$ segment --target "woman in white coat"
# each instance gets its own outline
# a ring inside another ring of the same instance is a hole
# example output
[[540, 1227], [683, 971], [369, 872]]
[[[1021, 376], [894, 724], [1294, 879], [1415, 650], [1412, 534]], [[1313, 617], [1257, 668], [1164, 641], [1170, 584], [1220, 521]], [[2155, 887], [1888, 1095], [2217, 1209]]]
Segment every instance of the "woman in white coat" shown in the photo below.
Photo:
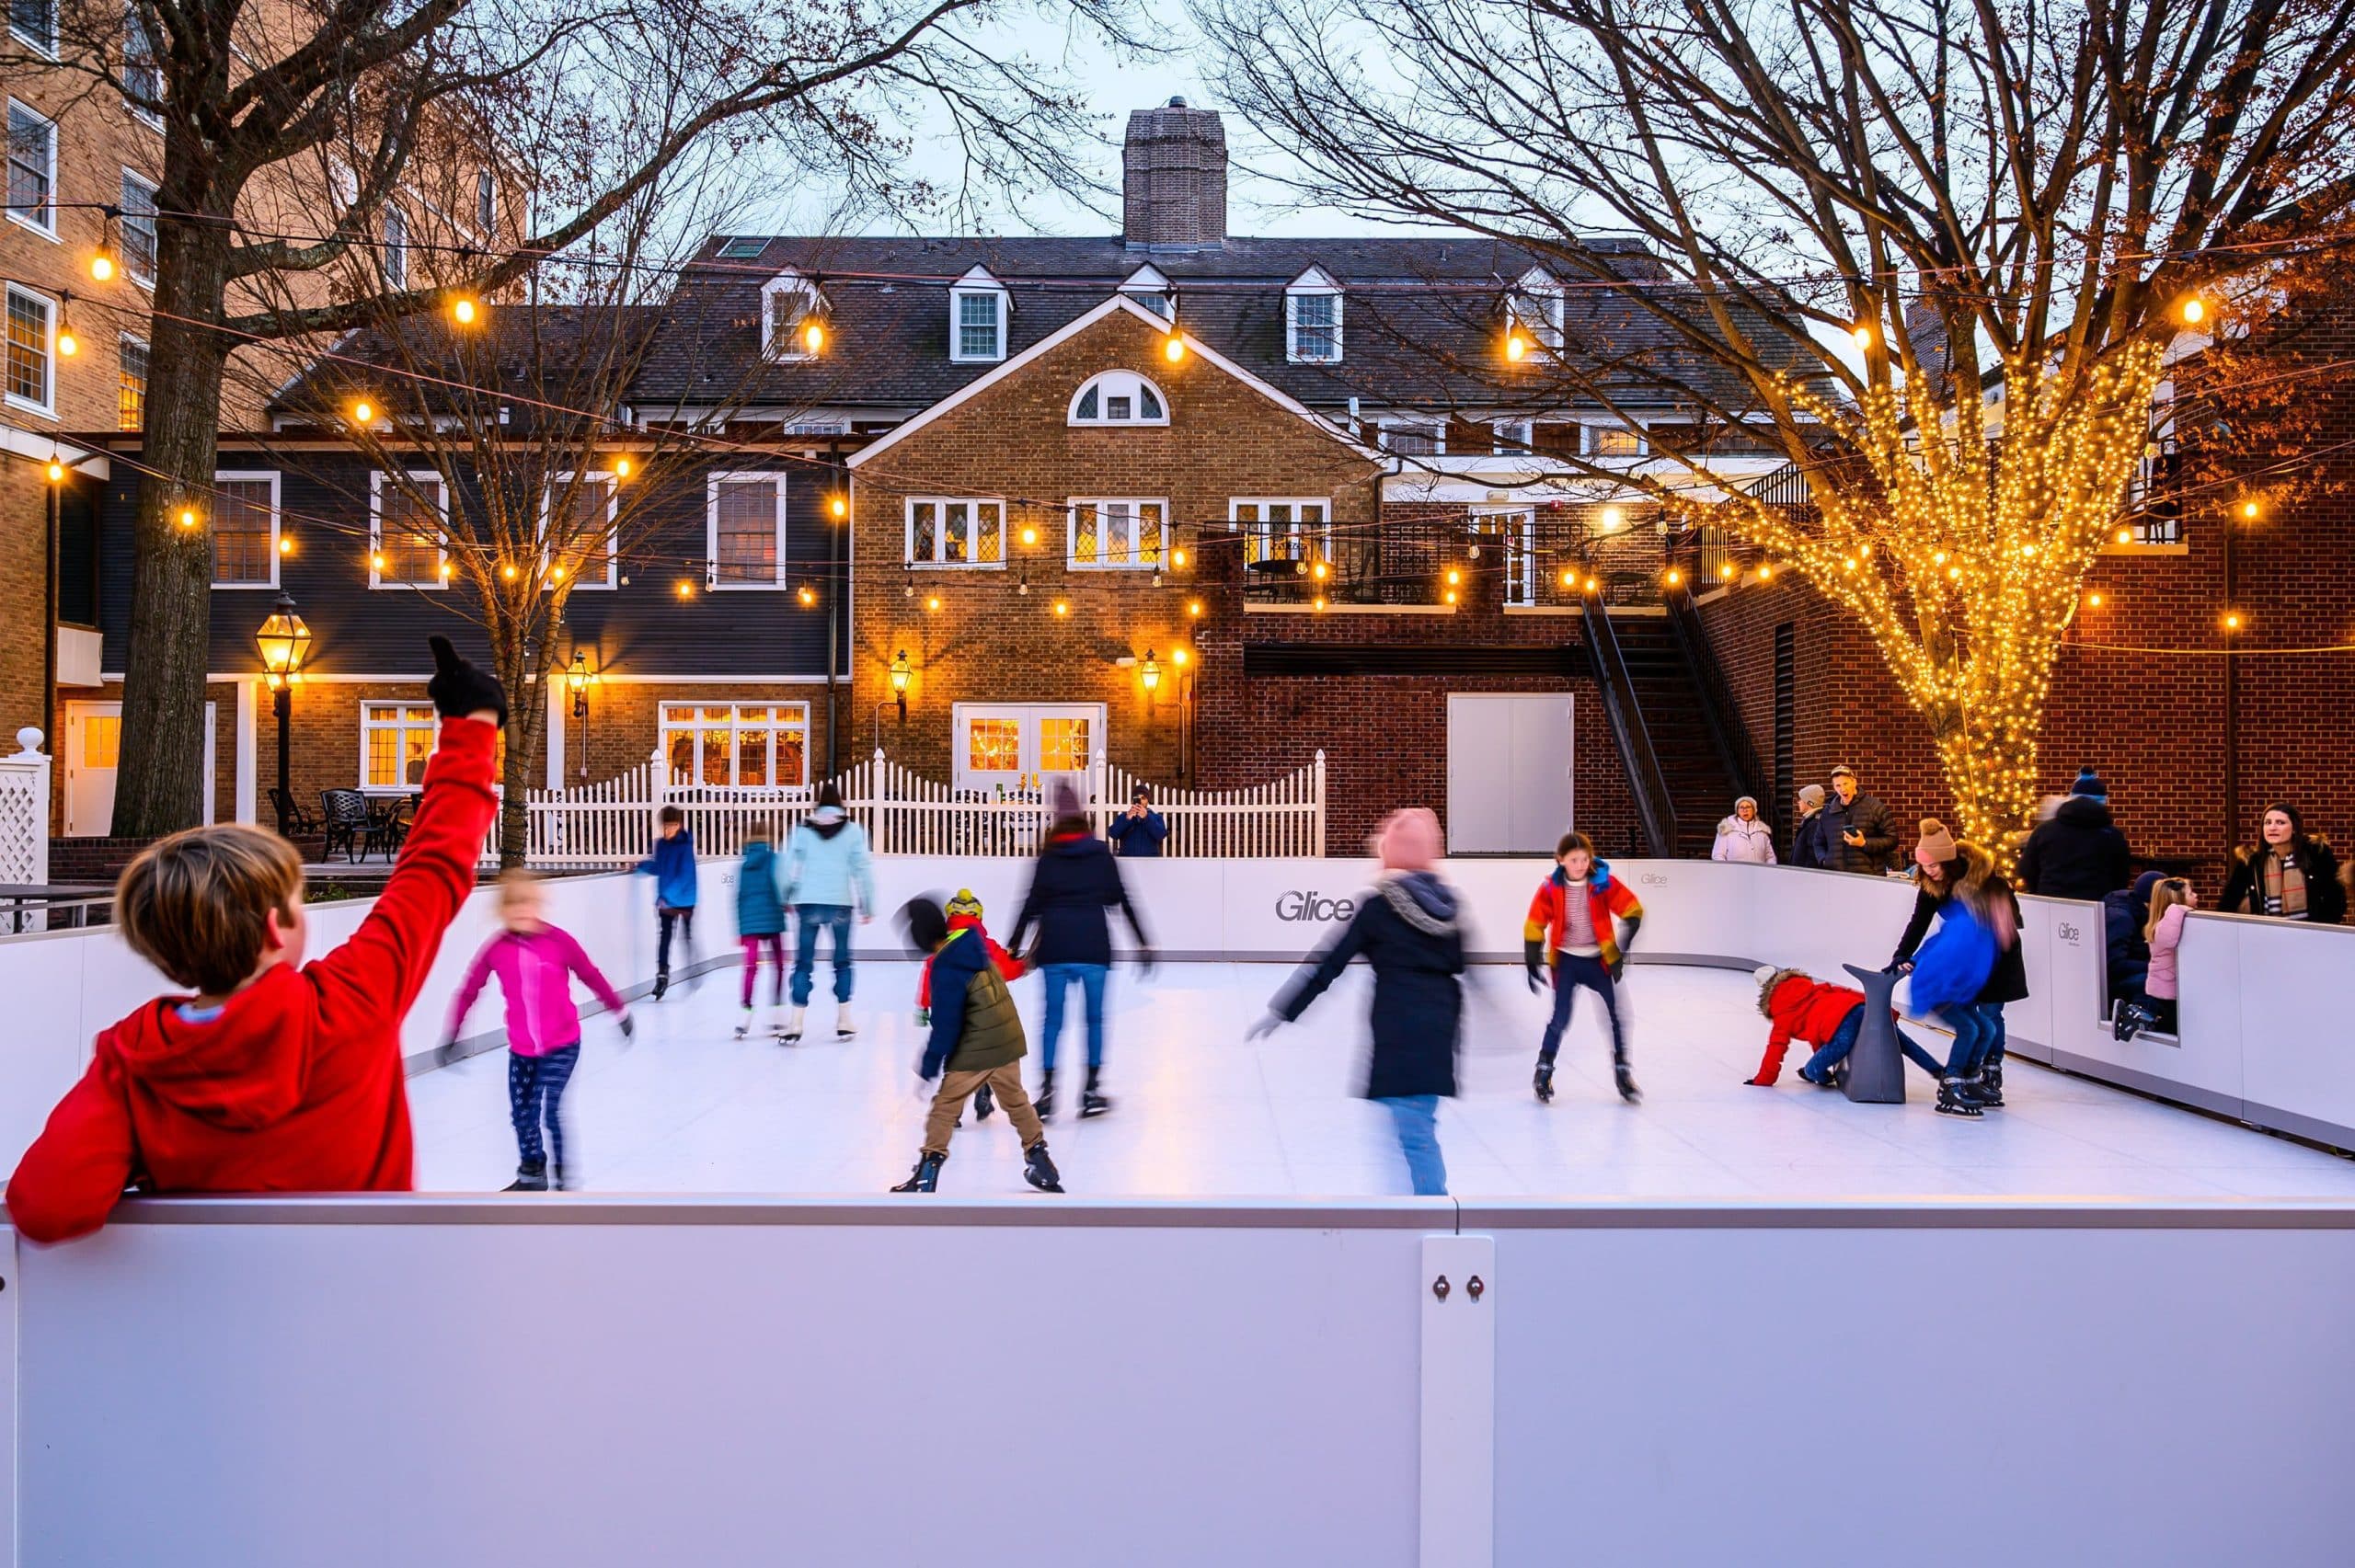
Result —
[[1770, 827], [1759, 818], [1755, 798], [1746, 795], [1738, 798], [1733, 814], [1719, 822], [1711, 857], [1715, 861], [1773, 864], [1777, 864]]

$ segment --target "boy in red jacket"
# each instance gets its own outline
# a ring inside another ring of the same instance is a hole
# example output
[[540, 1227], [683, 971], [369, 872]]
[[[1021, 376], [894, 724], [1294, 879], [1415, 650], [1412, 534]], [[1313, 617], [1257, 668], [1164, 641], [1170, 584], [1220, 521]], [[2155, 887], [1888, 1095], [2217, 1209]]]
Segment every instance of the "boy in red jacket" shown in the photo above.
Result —
[[1624, 1100], [1637, 1104], [1641, 1094], [1632, 1076], [1618, 988], [1627, 960], [1614, 921], [1626, 923], [1625, 946], [1631, 948], [1643, 918], [1643, 907], [1625, 883], [1612, 877], [1608, 864], [1595, 858], [1591, 841], [1581, 833], [1570, 832], [1557, 843], [1557, 869], [1543, 882], [1533, 898], [1524, 925], [1524, 946], [1529, 989], [1534, 993], [1542, 989], [1541, 964], [1551, 967], [1555, 1001], [1543, 1038], [1533, 1086], [1538, 1101], [1550, 1104], [1556, 1055], [1571, 1016], [1577, 988], [1594, 990], [1607, 1010], [1616, 1086]]
[[476, 864], [497, 806], [491, 788], [507, 703], [497, 680], [458, 658], [445, 637], [431, 638], [437, 670], [427, 689], [444, 722], [410, 833], [375, 908], [346, 944], [306, 967], [302, 865], [291, 843], [254, 826], [226, 825], [181, 831], [150, 847], [123, 873], [115, 915], [132, 948], [196, 995], [151, 1001], [98, 1037], [93, 1063], [58, 1105], [7, 1184], [6, 1202], [17, 1230], [36, 1242], [62, 1241], [98, 1230], [129, 1185], [145, 1193], [405, 1191], [412, 1186], [412, 1149], [398, 1034], [451, 920], [474, 887]]

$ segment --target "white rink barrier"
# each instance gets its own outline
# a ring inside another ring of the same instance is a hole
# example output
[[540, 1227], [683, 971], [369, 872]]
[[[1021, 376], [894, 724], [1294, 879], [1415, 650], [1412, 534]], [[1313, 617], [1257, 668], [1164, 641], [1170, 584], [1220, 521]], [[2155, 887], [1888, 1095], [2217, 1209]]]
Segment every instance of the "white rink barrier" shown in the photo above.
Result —
[[2338, 1431], [2355, 1376], [2355, 1206], [1965, 1200], [1904, 1205], [1461, 1204], [1440, 1198], [1200, 1205], [1090, 1200], [711, 1199], [534, 1196], [132, 1200], [98, 1237], [47, 1249], [0, 1237], [0, 1367], [11, 1382], [0, 1563], [244, 1568], [477, 1564], [1005, 1563], [1168, 1568], [1206, 1563], [1407, 1565], [1775, 1563], [2343, 1563], [2355, 1522]]
[[[2005, 1009], [2011, 1047], [2025, 1056], [2275, 1129], [2355, 1148], [2355, 1068], [2337, 976], [2355, 962], [2355, 928], [2315, 928], [2245, 917], [2194, 914], [2180, 952], [2181, 1036], [2114, 1043], [2105, 1016], [2104, 936], [2097, 905], [2022, 898], [2029, 1000]], [[1647, 908], [1635, 961], [1749, 967], [1771, 962], [1840, 979], [1844, 961], [1875, 968], [1888, 960], [1912, 908], [1912, 887], [1891, 879], [1713, 862], [1634, 860], [1613, 863]], [[1295, 962], [1345, 921], [1373, 878], [1366, 860], [1160, 860], [1123, 861], [1122, 872], [1157, 951], [1167, 958]], [[0, 994], [11, 997], [16, 1025], [0, 1049], [0, 1168], [9, 1168], [89, 1057], [93, 1034], [169, 986], [107, 929], [44, 933], [0, 943]], [[551, 880], [550, 918], [572, 932], [626, 994], [643, 990], [652, 979], [655, 931], [649, 882], [621, 873]], [[971, 887], [984, 899], [992, 931], [1009, 935], [1031, 870], [1027, 859], [882, 856], [876, 860], [880, 920], [857, 931], [856, 946], [870, 956], [901, 953], [890, 913], [909, 897]], [[1463, 892], [1476, 951], [1492, 960], [1518, 962], [1526, 906], [1550, 862], [1474, 858], [1448, 863], [1444, 873]], [[454, 925], [403, 1036], [413, 1070], [431, 1066], [451, 997], [471, 955], [495, 927], [490, 887], [477, 890]], [[702, 865], [704, 910], [695, 946], [705, 966], [736, 962], [732, 859]], [[350, 934], [369, 906], [355, 900], [311, 909], [313, 951], [323, 952]], [[478, 1008], [468, 1049], [498, 1044], [496, 1008]], [[1115, 945], [1131, 946], [1126, 926], [1114, 915]]]

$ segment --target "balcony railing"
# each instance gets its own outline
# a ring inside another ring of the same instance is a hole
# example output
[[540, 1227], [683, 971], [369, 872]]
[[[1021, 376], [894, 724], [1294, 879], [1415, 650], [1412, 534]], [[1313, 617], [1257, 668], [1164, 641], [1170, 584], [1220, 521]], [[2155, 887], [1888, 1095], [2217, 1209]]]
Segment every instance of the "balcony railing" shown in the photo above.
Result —
[[1664, 553], [1655, 509], [1624, 505], [1465, 509], [1444, 516], [1354, 526], [1343, 524], [1275, 542], [1246, 568], [1245, 595], [1248, 604], [1315, 607], [1444, 605], [1451, 591], [1465, 604], [1493, 602], [1499, 592], [1506, 608], [1577, 608], [1590, 590], [1606, 605], [1658, 603]]

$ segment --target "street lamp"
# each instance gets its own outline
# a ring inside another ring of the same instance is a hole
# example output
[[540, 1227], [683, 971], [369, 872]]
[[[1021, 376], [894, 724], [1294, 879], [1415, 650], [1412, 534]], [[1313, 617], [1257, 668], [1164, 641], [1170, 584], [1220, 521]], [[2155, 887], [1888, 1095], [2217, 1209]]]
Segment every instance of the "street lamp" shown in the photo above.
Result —
[[577, 650], [567, 675], [568, 685], [572, 694], [572, 716], [576, 719], [585, 719], [588, 715], [588, 689], [592, 679], [584, 650]]
[[1161, 670], [1153, 649], [1148, 650], [1140, 670], [1142, 686], [1149, 696], [1156, 691], [1161, 680]]
[[313, 635], [297, 612], [290, 594], [279, 592], [272, 610], [255, 635], [270, 690], [277, 726], [277, 787], [274, 802], [281, 837], [288, 836], [289, 809], [292, 803], [290, 764], [292, 686], [299, 681]]

